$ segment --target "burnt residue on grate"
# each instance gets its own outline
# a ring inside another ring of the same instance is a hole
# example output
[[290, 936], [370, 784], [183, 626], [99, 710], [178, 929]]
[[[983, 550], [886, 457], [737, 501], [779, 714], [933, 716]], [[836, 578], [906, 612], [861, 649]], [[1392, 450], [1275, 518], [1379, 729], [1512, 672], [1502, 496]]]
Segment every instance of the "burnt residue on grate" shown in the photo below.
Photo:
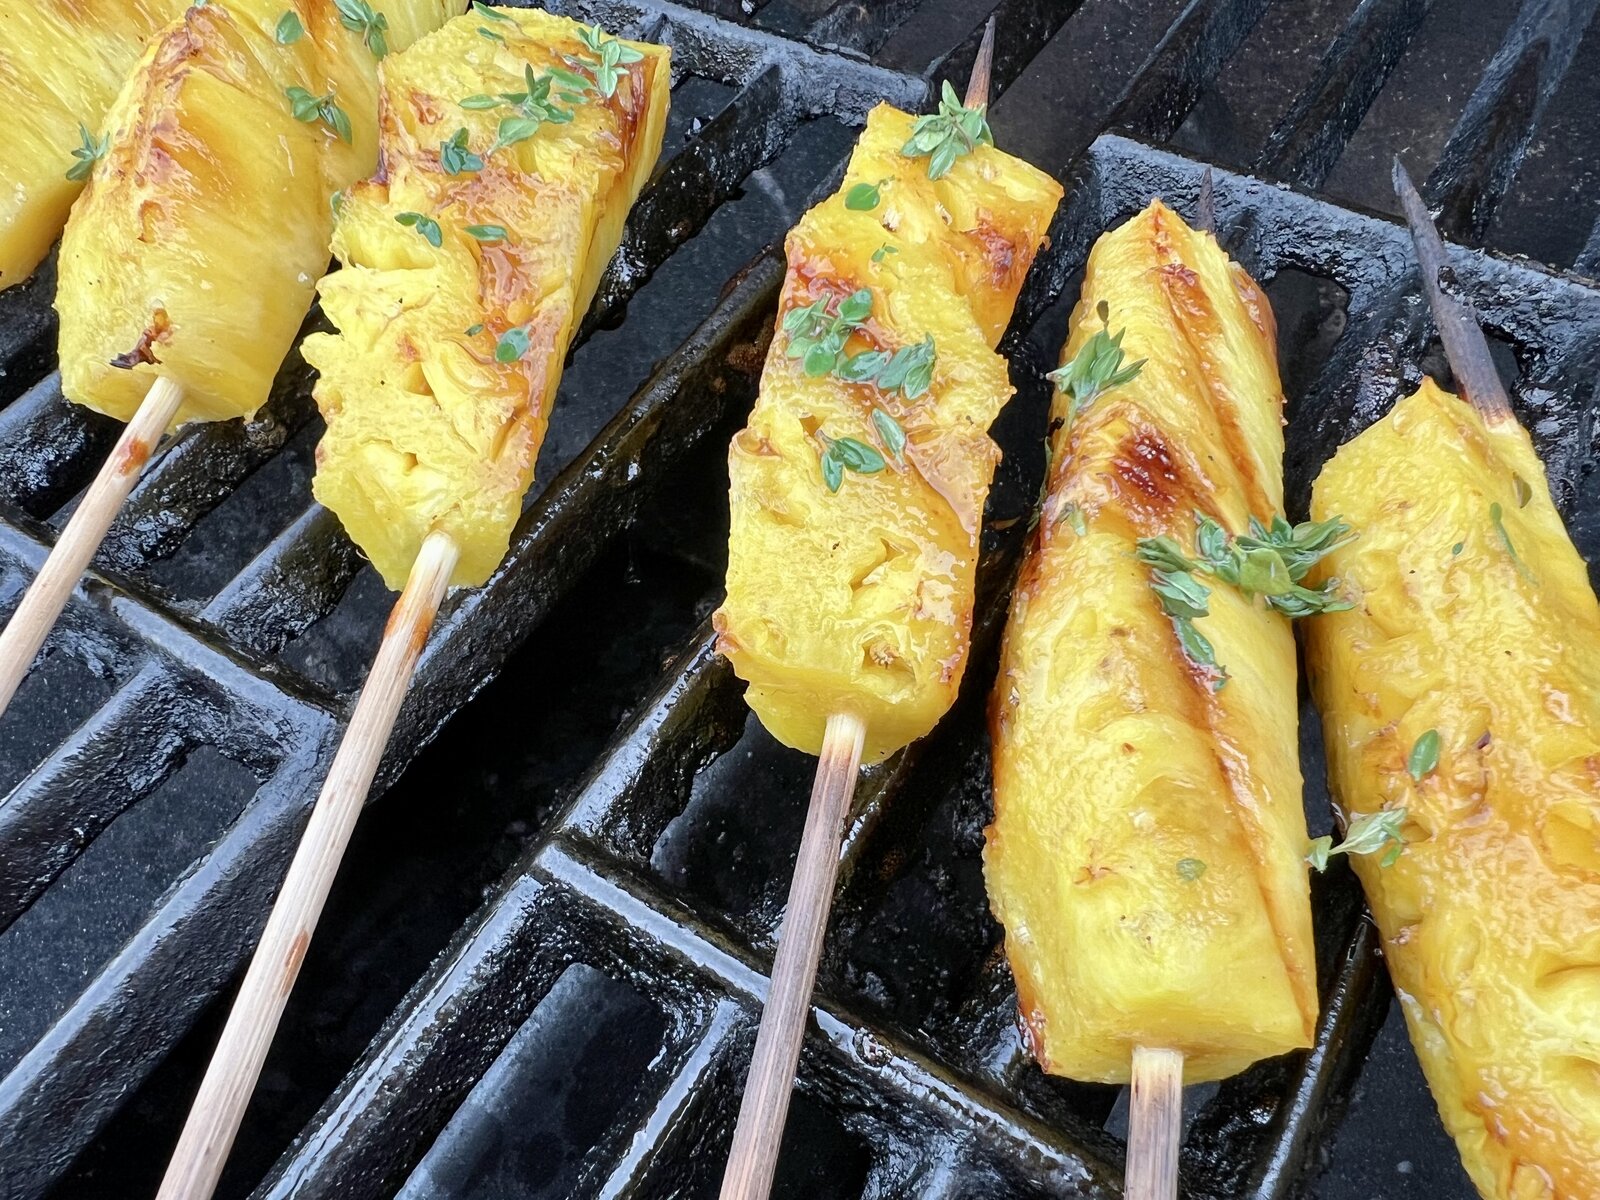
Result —
[[[1003, 451], [985, 538], [978, 637], [962, 698], [934, 736], [867, 774], [858, 794], [777, 1194], [787, 1196], [1116, 1196], [1126, 1104], [1119, 1090], [1045, 1078], [1025, 1055], [977, 857], [989, 803], [983, 711], [998, 630], [1040, 471], [1046, 385], [1093, 238], [1158, 193], [1191, 216], [1204, 161], [1261, 175], [1217, 172], [1218, 234], [1272, 297], [1288, 408], [1290, 516], [1328, 455], [1440, 362], [1403, 229], [1280, 183], [1392, 214], [1388, 158], [1402, 151], [1454, 239], [1539, 255], [1551, 270], [1456, 252], [1450, 285], [1475, 302], [1582, 553], [1600, 562], [1596, 377], [1600, 295], [1575, 275], [1600, 261], [1593, 182], [1600, 133], [1587, 118], [1600, 51], [1593, 0], [1017, 0], [963, 5], [939, 0], [572, 0], [553, 7], [674, 46], [674, 109], [666, 149], [575, 346], [534, 487], [505, 564], [485, 588], [453, 597], [435, 631], [380, 780], [390, 793], [363, 820], [220, 1193], [232, 1197], [702, 1196], [715, 1194], [797, 841], [812, 762], [774, 745], [749, 714], [702, 621], [719, 597], [726, 532], [724, 446], [752, 402], [784, 265], [771, 244], [833, 179], [869, 106], [882, 100], [917, 109], [941, 78], [964, 79], [989, 10], [1000, 16], [992, 116], [999, 143], [1059, 174], [1070, 191], [1003, 345], [1019, 392], [994, 429]], [[193, 429], [160, 451], [0, 731], [0, 1196], [120, 1197], [151, 1192], [391, 601], [306, 485], [320, 425], [296, 354], [257, 421]], [[1193, 1197], [1459, 1198], [1470, 1195], [1399, 1030], [1355, 881], [1340, 867], [1314, 885], [1323, 1004], [1315, 1048], [1189, 1094], [1184, 1180]], [[60, 399], [49, 266], [0, 301], [0, 609], [13, 605], [117, 430]], [[1301, 706], [1308, 818], [1328, 823], [1315, 713]]]

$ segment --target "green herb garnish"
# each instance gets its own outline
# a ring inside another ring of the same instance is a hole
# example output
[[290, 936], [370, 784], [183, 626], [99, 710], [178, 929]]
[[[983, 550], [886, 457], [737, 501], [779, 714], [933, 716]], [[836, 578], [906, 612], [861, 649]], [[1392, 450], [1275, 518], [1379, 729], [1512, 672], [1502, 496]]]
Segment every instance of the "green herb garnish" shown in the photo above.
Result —
[[1065, 519], [1079, 538], [1087, 535], [1087, 526], [1086, 519], [1081, 506], [1074, 502], [1068, 502], [1062, 508], [1056, 519], [1056, 524]]
[[454, 176], [483, 170], [484, 159], [469, 150], [468, 131], [463, 127], [440, 145], [440, 164], [446, 174]]
[[295, 120], [305, 123], [313, 123], [319, 120], [347, 144], [352, 142], [353, 135], [350, 121], [346, 113], [334, 102], [333, 93], [317, 96], [300, 86], [287, 88], [285, 94], [291, 104], [291, 112]]
[[880, 185], [862, 182], [852, 186], [846, 194], [844, 204], [847, 209], [855, 211], [870, 211], [876, 208], [880, 202]]
[[1194, 620], [1208, 614], [1210, 589], [1200, 582], [1189, 571], [1153, 569], [1151, 586], [1160, 601], [1163, 612], [1171, 619], [1181, 646], [1187, 657], [1198, 665], [1213, 670], [1218, 676], [1213, 685], [1213, 691], [1220, 691], [1230, 678], [1226, 669], [1217, 660], [1213, 646], [1194, 624]]
[[505, 242], [508, 238], [508, 232], [504, 227], [494, 224], [479, 224], [465, 226], [465, 232], [479, 242], [489, 243], [494, 242]]
[[496, 31], [487, 27], [479, 26], [476, 31], [480, 36], [492, 41], [505, 45], [505, 39], [503, 35]]
[[903, 466], [903, 451], [907, 438], [904, 430], [895, 418], [881, 408], [873, 407], [871, 418], [875, 428], [892, 458]]
[[479, 94], [464, 98], [459, 102], [465, 109], [488, 110], [504, 105], [512, 108], [515, 114], [501, 118], [495, 139], [487, 153], [491, 155], [502, 148], [533, 137], [544, 123], [563, 124], [573, 120], [572, 112], [558, 103], [550, 94], [554, 80], [550, 75], [536, 76], [530, 64], [524, 66], [525, 92], [502, 93], [497, 96]]
[[1528, 583], [1537, 586], [1537, 580], [1521, 559], [1507, 531], [1503, 521], [1503, 511], [1500, 503], [1496, 502], [1490, 505], [1490, 518], [1501, 544], [1514, 564], [1518, 572]]
[[938, 180], [948, 173], [958, 158], [969, 153], [981, 144], [994, 145], [993, 137], [986, 119], [987, 104], [982, 104], [969, 108], [962, 104], [951, 84], [947, 80], [942, 84], [940, 105], [937, 113], [920, 117], [914, 123], [910, 137], [901, 149], [903, 157], [929, 157], [927, 173], [930, 180]]
[[1125, 329], [1113, 336], [1109, 332], [1109, 305], [1102, 300], [1096, 308], [1103, 327], [1088, 340], [1070, 362], [1046, 375], [1070, 400], [1067, 413], [1068, 425], [1102, 394], [1137, 377], [1148, 360], [1142, 359], [1124, 366], [1125, 355], [1121, 347]]
[[1206, 872], [1206, 865], [1204, 861], [1190, 857], [1179, 859], [1176, 865], [1177, 872], [1182, 879], [1192, 882], [1199, 879]]
[[290, 45], [303, 38], [305, 30], [297, 13], [291, 9], [281, 15], [274, 29], [274, 38], [277, 43], [283, 45]]
[[830, 493], [836, 493], [841, 485], [844, 471], [848, 470], [861, 474], [872, 474], [884, 470], [887, 464], [881, 454], [871, 446], [854, 438], [848, 437], [834, 439], [825, 434], [819, 432], [818, 436], [823, 440], [825, 448], [821, 458], [821, 469], [824, 481]]
[[846, 356], [843, 349], [852, 333], [863, 325], [871, 315], [873, 299], [870, 289], [862, 288], [839, 302], [836, 310], [830, 312], [831, 298], [826, 296], [806, 306], [788, 311], [782, 323], [789, 340], [786, 357], [801, 360], [804, 372], [813, 378], [832, 374], [849, 383], [872, 383], [885, 392], [900, 391], [907, 399], [915, 399], [930, 389], [936, 356], [935, 342], [930, 334], [923, 341], [894, 351], [865, 351]]
[[386, 34], [388, 27], [387, 19], [381, 12], [377, 12], [366, 0], [334, 0], [342, 24], [348, 29], [361, 34], [363, 42], [377, 59], [383, 59], [388, 53]]
[[509, 15], [493, 8], [479, 0], [473, 0], [471, 7], [473, 11], [484, 17], [494, 20], [512, 24], [516, 24], [515, 19]]
[[1248, 534], [1233, 538], [1213, 517], [1196, 512], [1196, 558], [1191, 558], [1173, 537], [1141, 538], [1136, 552], [1143, 563], [1167, 572], [1198, 572], [1211, 575], [1235, 587], [1248, 596], [1259, 596], [1272, 608], [1291, 618], [1349, 609], [1353, 604], [1337, 595], [1337, 580], [1330, 579], [1317, 589], [1305, 588], [1300, 582], [1319, 559], [1352, 539], [1350, 528], [1339, 518], [1293, 525], [1276, 515], [1267, 526], [1251, 516]]
[[464, 332], [465, 336], [473, 337], [481, 333], [486, 326], [480, 322], [468, 327]]
[[1361, 815], [1351, 822], [1344, 840], [1335, 846], [1330, 835], [1326, 835], [1312, 840], [1305, 860], [1319, 871], [1325, 870], [1331, 857], [1341, 853], [1349, 855], [1374, 853], [1394, 843], [1379, 862], [1381, 867], [1391, 866], [1403, 852], [1404, 846], [1401, 830], [1407, 816], [1407, 808], [1399, 807]]
[[594, 57], [590, 59], [567, 59], [569, 63], [581, 69], [589, 71], [593, 78], [595, 87], [603, 98], [609, 99], [614, 95], [625, 66], [642, 60], [642, 53], [605, 34], [598, 24], [580, 30], [579, 38]]
[[1464, 548], [1464, 542], [1458, 540], [1451, 548], [1451, 552], [1452, 556], [1459, 556], [1462, 552]]
[[527, 326], [519, 326], [508, 330], [497, 339], [495, 350], [495, 360], [503, 364], [507, 364], [520, 360], [528, 352], [531, 343]]
[[1435, 770], [1439, 762], [1441, 739], [1437, 729], [1430, 729], [1417, 738], [1408, 757], [1407, 769], [1413, 780], [1419, 782]]
[[95, 163], [105, 156], [109, 151], [111, 135], [108, 133], [96, 139], [84, 124], [79, 124], [81, 145], [71, 151], [72, 157], [76, 160], [65, 173], [67, 179], [75, 182], [87, 179], [92, 172]]
[[404, 226], [412, 228], [435, 248], [442, 247], [442, 231], [437, 221], [423, 214], [412, 211], [406, 211], [395, 215], [395, 221]]
[[882, 263], [887, 256], [898, 253], [898, 249], [890, 244], [885, 243], [876, 250], [871, 257], [872, 263]]

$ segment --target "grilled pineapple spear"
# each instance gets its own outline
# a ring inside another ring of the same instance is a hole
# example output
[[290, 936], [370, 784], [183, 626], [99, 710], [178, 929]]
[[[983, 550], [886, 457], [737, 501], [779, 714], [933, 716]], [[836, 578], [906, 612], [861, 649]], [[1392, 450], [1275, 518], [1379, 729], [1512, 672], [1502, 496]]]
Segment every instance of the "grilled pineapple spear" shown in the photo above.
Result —
[[324, 309], [340, 332], [306, 339], [305, 356], [320, 372], [316, 393], [329, 427], [318, 451], [317, 492], [392, 585], [405, 584], [342, 743], [268, 921], [160, 1192], [161, 1200], [204, 1198], [213, 1188], [446, 586], [482, 582], [500, 561], [532, 472], [572, 333], [621, 237], [623, 223], [660, 154], [670, 90], [669, 50], [623, 40], [537, 10], [479, 8], [382, 63], [379, 176], [351, 187], [341, 201], [333, 247], [345, 266], [322, 282]]
[[1458, 379], [1487, 384], [1466, 403], [1429, 382], [1337, 452], [1313, 486], [1312, 513], [1340, 509], [1362, 530], [1360, 540], [1337, 550], [1323, 566], [1349, 581], [1357, 606], [1310, 622], [1306, 657], [1324, 726], [1334, 793], [1346, 822], [1390, 819], [1406, 846], [1387, 868], [1367, 858], [1353, 862], [1383, 937], [1384, 955], [1425, 1074], [1471, 1179], [1486, 1199], [1600, 1198], [1600, 610], [1584, 563], [1567, 535], [1534, 447], [1505, 402], [1480, 335], [1433, 281], [1443, 251], [1407, 181], [1409, 211], [1428, 288]]
[[65, 222], [72, 203], [105, 143], [100, 131], [102, 119], [147, 41], [185, 8], [189, 0], [0, 0], [0, 109], [8, 114], [7, 133], [0, 143], [0, 239], [0, 290], [23, 282], [45, 256]]
[[[1140, 1049], [1165, 1051], [1171, 1082], [1223, 1078], [1264, 1057], [1310, 1045], [1317, 1005], [1297, 748], [1295, 647], [1284, 611], [1329, 603], [1289, 579], [1298, 532], [1259, 525], [1282, 508], [1282, 397], [1276, 369], [1273, 317], [1264, 294], [1215, 242], [1158, 201], [1095, 244], [1072, 322], [1052, 418], [1047, 498], [1013, 598], [992, 705], [995, 811], [983, 857], [992, 909], [1004, 926], [1027, 1042], [1044, 1070], [1088, 1081], [1127, 1082]], [[1130, 1196], [1136, 1154], [1130, 1145]]]
[[327, 261], [331, 193], [370, 169], [376, 158], [376, 70], [379, 57], [442, 22], [456, 0], [384, 0], [384, 12], [361, 0], [217, 0], [189, 10], [153, 40], [106, 117], [108, 151], [98, 160], [62, 237], [57, 291], [62, 387], [67, 398], [130, 423], [0, 638], [0, 711], [7, 704], [163, 431], [187, 421], [250, 417], [265, 400], [277, 368], [293, 342]]
[[871, 112], [839, 191], [806, 213], [787, 240], [788, 271], [758, 401], [729, 452], [731, 525], [726, 599], [714, 617], [721, 651], [749, 684], [746, 700], [778, 741], [820, 755], [819, 769], [722, 1194], [725, 1200], [767, 1196], [837, 868], [840, 835], [859, 760], [878, 761], [931, 729], [953, 701], [967, 656], [982, 511], [998, 453], [986, 430], [1011, 393], [1005, 362], [993, 351], [1062, 193], [1053, 179], [994, 148], [984, 116], [992, 20], [964, 106], [946, 84], [938, 115], [915, 119], [884, 104]]
[[659, 156], [669, 95], [667, 50], [601, 37], [598, 32], [535, 9], [467, 16], [386, 65], [382, 122], [385, 173], [350, 189], [342, 201], [333, 246], [344, 266], [321, 285], [323, 308], [340, 332], [306, 339], [305, 357], [321, 374], [315, 393], [327, 422], [314, 488], [393, 589], [401, 587], [428, 535], [446, 533], [460, 553], [451, 583], [481, 585], [504, 556], [542, 442], [569, 342], [619, 241], [625, 219]]
[[329, 196], [371, 170], [376, 161], [377, 51], [402, 48], [446, 19], [456, 0], [387, 0], [371, 22], [353, 30], [333, 0], [222, 0], [191, 8], [153, 43], [106, 118], [110, 149], [97, 167], [63, 234], [58, 295], [63, 391], [68, 398], [126, 421], [137, 411], [153, 380], [161, 376], [182, 385], [184, 397], [172, 423], [253, 416], [306, 316], [325, 266], [333, 221]]

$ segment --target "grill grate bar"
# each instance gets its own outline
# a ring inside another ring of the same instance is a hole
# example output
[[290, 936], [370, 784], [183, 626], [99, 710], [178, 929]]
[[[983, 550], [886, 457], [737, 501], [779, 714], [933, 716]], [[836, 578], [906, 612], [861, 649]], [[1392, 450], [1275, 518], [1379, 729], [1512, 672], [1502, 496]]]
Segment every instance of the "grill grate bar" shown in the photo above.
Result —
[[1423, 190], [1438, 211], [1440, 232], [1471, 245], [1481, 242], [1516, 175], [1546, 107], [1573, 62], [1579, 42], [1596, 12], [1596, 0], [1527, 0], [1468, 103]]
[[1314, 190], [1322, 185], [1432, 7], [1433, 0], [1362, 0], [1319, 64], [1317, 74], [1273, 132], [1255, 167], [1263, 174]]

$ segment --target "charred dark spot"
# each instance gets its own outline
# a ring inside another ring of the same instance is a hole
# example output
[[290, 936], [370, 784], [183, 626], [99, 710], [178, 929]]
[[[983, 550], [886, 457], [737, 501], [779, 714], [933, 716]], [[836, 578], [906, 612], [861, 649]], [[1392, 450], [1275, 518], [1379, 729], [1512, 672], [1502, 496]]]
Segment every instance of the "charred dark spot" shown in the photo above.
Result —
[[1173, 512], [1185, 497], [1192, 499], [1193, 491], [1177, 465], [1164, 439], [1152, 429], [1135, 430], [1111, 459], [1111, 466], [1124, 498], [1132, 507], [1150, 516], [1166, 516]]
[[156, 365], [159, 361], [154, 352], [155, 344], [165, 339], [170, 329], [170, 322], [164, 309], [157, 309], [153, 315], [150, 323], [141, 334], [139, 339], [133, 348], [112, 358], [109, 365], [121, 369], [131, 369], [140, 364]]

